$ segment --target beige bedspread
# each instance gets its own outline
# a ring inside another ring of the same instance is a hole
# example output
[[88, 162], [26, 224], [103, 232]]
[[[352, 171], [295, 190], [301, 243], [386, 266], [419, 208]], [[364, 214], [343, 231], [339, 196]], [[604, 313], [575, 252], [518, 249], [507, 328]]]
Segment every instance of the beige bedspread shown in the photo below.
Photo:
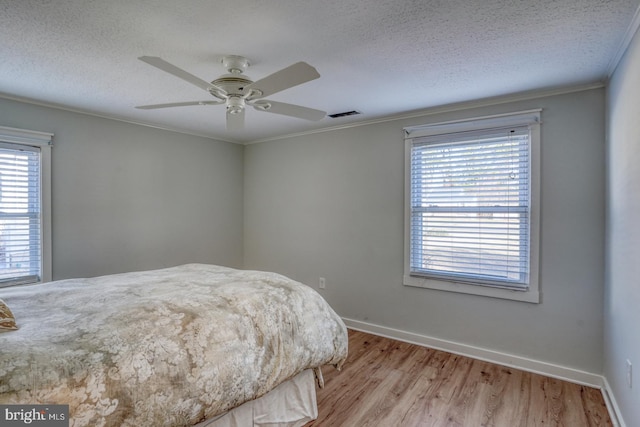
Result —
[[190, 264], [172, 268], [83, 279], [74, 279], [0, 290], [0, 295], [14, 312], [20, 330], [0, 333], [0, 403], [70, 404], [71, 426], [175, 426], [192, 425], [260, 396], [305, 369], [330, 364], [340, 367], [348, 354], [346, 326], [319, 294], [309, 287], [274, 273], [238, 270], [202, 264]]

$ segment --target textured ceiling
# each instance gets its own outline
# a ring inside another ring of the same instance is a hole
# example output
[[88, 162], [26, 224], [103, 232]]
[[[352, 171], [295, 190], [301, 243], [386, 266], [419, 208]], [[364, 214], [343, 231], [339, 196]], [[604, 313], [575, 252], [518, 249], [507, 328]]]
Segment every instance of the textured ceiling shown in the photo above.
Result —
[[[339, 0], [308, 2], [296, 0], [261, 1], [163, 0], [0, 0], [0, 96], [25, 99], [93, 113], [238, 142], [245, 142], [379, 118], [447, 104], [519, 92], [591, 83], [604, 80], [631, 24], [640, 0]], [[248, 109], [244, 132], [226, 132], [224, 106], [196, 106], [157, 110], [137, 110], [136, 105], [213, 99], [206, 92], [136, 59], [142, 55], [158, 56], [209, 82], [225, 72], [219, 62], [224, 53], [247, 56], [253, 63], [246, 73], [254, 81], [298, 61], [305, 61], [318, 68], [321, 78], [268, 97], [272, 100], [298, 104], [332, 113], [358, 109], [363, 115], [311, 122]]]

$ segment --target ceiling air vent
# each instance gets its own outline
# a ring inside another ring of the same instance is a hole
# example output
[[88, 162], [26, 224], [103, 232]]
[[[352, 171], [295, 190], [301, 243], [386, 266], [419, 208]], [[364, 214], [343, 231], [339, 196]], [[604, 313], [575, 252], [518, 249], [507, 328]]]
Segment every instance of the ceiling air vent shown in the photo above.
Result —
[[344, 112], [340, 113], [331, 114], [327, 115], [332, 118], [338, 118], [348, 116], [356, 115], [361, 114], [359, 111], [353, 110], [351, 111]]

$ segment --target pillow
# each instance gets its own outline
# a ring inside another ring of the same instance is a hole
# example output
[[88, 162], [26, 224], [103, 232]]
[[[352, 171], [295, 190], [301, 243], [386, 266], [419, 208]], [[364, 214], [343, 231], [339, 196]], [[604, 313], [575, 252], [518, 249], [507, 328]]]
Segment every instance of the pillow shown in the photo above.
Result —
[[16, 324], [14, 315], [4, 301], [0, 298], [0, 332], [8, 330], [14, 330], [18, 329]]

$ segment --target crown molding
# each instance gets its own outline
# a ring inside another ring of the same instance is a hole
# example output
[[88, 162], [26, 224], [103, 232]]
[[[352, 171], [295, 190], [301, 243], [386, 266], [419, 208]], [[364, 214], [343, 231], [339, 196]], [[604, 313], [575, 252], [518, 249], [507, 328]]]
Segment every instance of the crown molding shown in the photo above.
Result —
[[618, 47], [607, 68], [607, 79], [611, 78], [629, 47], [640, 26], [640, 4], [636, 10], [634, 15]]
[[114, 115], [103, 114], [97, 113], [53, 103], [36, 100], [29, 98], [15, 96], [3, 93], [0, 93], [0, 99], [4, 99], [42, 107], [50, 108], [73, 113], [110, 120], [147, 127], [159, 130], [168, 131], [193, 136], [200, 137], [212, 140], [237, 144], [243, 144], [237, 141], [224, 139], [179, 128], [176, 128], [127, 119]]
[[261, 139], [245, 142], [244, 145], [248, 145], [293, 138], [309, 135], [346, 129], [369, 125], [438, 114], [475, 108], [527, 100], [590, 90], [597, 89], [605, 87], [605, 81], [599, 81], [591, 83], [573, 86], [535, 90], [468, 101], [427, 108], [394, 115], [386, 116], [374, 119], [318, 129], [308, 131]]
[[0, 93], [0, 98], [50, 108], [111, 120], [167, 131], [205, 138], [212, 140], [242, 145], [249, 145], [292, 138], [321, 133], [353, 128], [375, 124], [407, 119], [469, 109], [545, 97], [572, 93], [601, 88], [605, 87], [605, 81], [599, 81], [580, 85], [534, 90], [443, 105], [431, 107], [383, 117], [340, 125], [300, 132], [243, 142], [230, 139], [225, 139], [181, 129], [125, 119], [121, 117], [91, 112], [51, 103]]

